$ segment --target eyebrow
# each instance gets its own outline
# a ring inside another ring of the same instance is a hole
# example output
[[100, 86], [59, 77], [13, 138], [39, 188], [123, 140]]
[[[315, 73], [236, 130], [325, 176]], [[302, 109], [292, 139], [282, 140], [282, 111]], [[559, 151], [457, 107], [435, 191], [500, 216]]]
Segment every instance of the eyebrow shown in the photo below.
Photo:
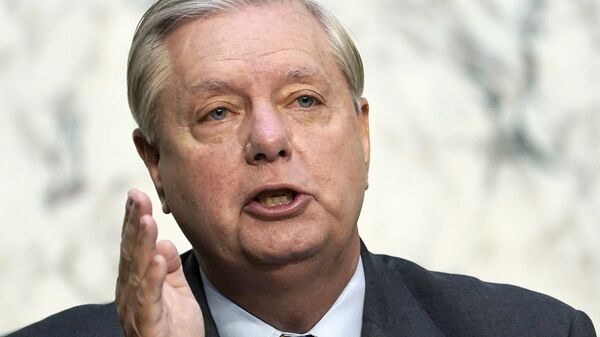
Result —
[[289, 70], [286, 75], [286, 79], [293, 81], [303, 81], [307, 80], [323, 78], [322, 73], [313, 69], [305, 67], [298, 68], [294, 68]]
[[224, 81], [211, 79], [206, 79], [208, 80], [203, 80], [193, 84], [190, 88], [194, 91], [211, 91], [223, 93], [224, 92], [231, 92], [232, 90], [228, 83]]

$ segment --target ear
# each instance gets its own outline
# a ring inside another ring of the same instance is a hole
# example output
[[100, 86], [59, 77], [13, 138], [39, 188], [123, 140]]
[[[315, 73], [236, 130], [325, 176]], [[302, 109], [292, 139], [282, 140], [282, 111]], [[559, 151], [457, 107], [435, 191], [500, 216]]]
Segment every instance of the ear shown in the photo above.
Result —
[[152, 179], [161, 203], [163, 212], [166, 214], [170, 213], [170, 209], [167, 203], [161, 179], [160, 172], [158, 165], [160, 157], [158, 147], [148, 142], [148, 140], [139, 128], [138, 128], [133, 131], [132, 137], [138, 153], [140, 157], [144, 162]]
[[370, 147], [369, 124], [369, 104], [366, 98], [361, 97], [358, 102], [358, 109], [359, 107], [358, 115], [359, 129], [364, 155], [367, 177], [366, 186], [366, 190], [368, 187], [368, 173], [370, 161]]

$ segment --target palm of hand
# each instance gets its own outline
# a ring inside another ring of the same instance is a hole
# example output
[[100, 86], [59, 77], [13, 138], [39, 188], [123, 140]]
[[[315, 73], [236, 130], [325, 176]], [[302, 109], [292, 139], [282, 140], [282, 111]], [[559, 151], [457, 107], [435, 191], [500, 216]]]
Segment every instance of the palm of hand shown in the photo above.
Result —
[[162, 316], [161, 321], [165, 323], [159, 336], [169, 337], [204, 336], [204, 324], [201, 311], [199, 305], [185, 279], [179, 280], [177, 275], [168, 275], [162, 291]]

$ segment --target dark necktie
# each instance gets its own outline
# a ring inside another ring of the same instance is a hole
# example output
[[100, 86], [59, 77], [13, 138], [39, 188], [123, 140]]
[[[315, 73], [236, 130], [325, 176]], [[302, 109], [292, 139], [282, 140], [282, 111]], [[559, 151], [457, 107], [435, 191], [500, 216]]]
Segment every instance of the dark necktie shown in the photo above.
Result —
[[[315, 336], [308, 334], [307, 335], [295, 336], [292, 337], [315, 337]], [[293, 335], [283, 334], [279, 337], [290, 337]]]

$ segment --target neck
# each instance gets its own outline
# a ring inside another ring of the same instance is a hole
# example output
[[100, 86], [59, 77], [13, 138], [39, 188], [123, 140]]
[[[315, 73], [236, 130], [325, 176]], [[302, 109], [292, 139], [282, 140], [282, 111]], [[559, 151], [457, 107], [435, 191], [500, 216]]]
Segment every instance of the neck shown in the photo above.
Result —
[[251, 268], [240, 270], [239, 267], [231, 270], [222, 267], [216, 272], [210, 268], [199, 258], [202, 269], [213, 285], [227, 298], [258, 318], [281, 331], [303, 333], [310, 330], [327, 312], [333, 305], [352, 277], [356, 269], [360, 253], [360, 242], [358, 237], [343, 251], [332, 257], [321, 254], [313, 259], [266, 270], [259, 268]]

